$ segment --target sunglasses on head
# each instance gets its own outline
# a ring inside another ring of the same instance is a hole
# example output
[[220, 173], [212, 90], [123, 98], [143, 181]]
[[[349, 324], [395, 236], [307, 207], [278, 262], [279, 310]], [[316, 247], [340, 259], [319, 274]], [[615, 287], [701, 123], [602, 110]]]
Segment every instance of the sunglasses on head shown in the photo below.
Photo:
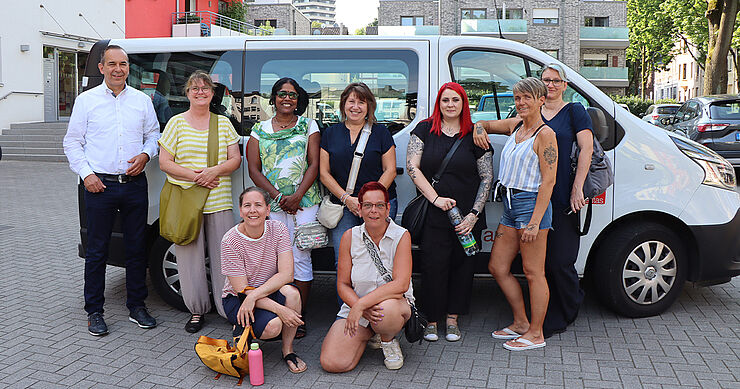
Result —
[[276, 93], [277, 98], [278, 97], [283, 98], [287, 97], [293, 100], [296, 100], [298, 96], [298, 93], [294, 92], [282, 91], [282, 90]]

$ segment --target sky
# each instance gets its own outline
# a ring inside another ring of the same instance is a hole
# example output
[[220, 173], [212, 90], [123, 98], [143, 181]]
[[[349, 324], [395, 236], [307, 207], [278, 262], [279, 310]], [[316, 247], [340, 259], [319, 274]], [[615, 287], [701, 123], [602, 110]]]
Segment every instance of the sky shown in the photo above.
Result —
[[378, 10], [379, 0], [336, 0], [336, 19], [337, 23], [343, 23], [348, 29], [350, 34], [353, 34], [355, 30], [365, 26], [374, 20], [378, 15]]

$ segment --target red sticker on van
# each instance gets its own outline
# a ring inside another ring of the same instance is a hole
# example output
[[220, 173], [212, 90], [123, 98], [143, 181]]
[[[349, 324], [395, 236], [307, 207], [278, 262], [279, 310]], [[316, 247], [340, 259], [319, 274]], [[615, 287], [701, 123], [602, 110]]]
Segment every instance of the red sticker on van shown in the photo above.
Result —
[[605, 204], [605, 192], [595, 197], [591, 200], [594, 205], [601, 205]]

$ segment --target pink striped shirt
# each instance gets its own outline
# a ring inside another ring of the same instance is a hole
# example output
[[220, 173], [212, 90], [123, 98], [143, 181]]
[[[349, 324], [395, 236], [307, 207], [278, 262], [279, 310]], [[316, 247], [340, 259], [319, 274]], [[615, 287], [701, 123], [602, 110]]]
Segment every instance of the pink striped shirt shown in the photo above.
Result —
[[248, 285], [257, 288], [278, 272], [277, 259], [279, 254], [287, 251], [292, 252], [290, 237], [288, 229], [282, 222], [273, 220], [266, 220], [264, 233], [260, 238], [252, 239], [241, 233], [238, 229], [238, 225], [230, 229], [224, 236], [221, 243], [221, 261], [222, 273], [226, 276], [222, 296], [237, 295], [228, 278], [230, 276], [247, 276]]

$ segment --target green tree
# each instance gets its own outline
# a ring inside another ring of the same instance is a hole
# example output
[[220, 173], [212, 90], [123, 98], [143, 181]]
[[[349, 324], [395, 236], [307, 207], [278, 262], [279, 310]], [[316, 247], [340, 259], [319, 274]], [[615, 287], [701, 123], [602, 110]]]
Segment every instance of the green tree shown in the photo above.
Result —
[[231, 0], [228, 5], [225, 9], [218, 13], [222, 15], [239, 21], [246, 22], [247, 10], [247, 5], [242, 2], [242, 0]]
[[706, 59], [708, 32], [708, 25], [705, 17], [705, 13], [707, 9], [707, 0], [666, 0], [661, 7], [662, 12], [666, 14], [672, 20], [673, 28], [671, 36], [677, 38], [684, 43], [687, 48], [687, 52], [694, 58], [703, 70]]
[[674, 30], [673, 20], [661, 9], [662, 0], [627, 0], [627, 25], [629, 29], [629, 46], [626, 50], [626, 55], [632, 75], [631, 82], [633, 86], [638, 85], [640, 96], [645, 97], [647, 90], [647, 86], [650, 82], [654, 71], [665, 67], [673, 57], [673, 41], [669, 38]]
[[320, 22], [316, 21], [312, 21], [311, 24], [311, 28], [313, 29], [318, 28], [322, 28], [323, 26], [324, 25]]

